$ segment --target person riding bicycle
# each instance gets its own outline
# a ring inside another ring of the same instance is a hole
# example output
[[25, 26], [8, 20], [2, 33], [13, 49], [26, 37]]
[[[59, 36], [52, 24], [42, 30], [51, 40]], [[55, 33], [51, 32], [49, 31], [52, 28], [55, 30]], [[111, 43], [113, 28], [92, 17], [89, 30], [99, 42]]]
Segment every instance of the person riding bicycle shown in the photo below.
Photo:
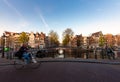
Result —
[[18, 58], [20, 59], [26, 54], [28, 53], [28, 46], [25, 42], [20, 48], [18, 51], [18, 55], [19, 53]]
[[31, 53], [28, 52], [29, 48], [28, 50], [28, 44], [24, 43], [17, 52], [16, 54], [15, 52], [15, 56], [19, 58], [20, 59], [22, 59], [26, 61], [26, 64], [30, 63], [31, 59], [33, 63], [37, 63], [37, 62], [34, 57], [33, 57]]

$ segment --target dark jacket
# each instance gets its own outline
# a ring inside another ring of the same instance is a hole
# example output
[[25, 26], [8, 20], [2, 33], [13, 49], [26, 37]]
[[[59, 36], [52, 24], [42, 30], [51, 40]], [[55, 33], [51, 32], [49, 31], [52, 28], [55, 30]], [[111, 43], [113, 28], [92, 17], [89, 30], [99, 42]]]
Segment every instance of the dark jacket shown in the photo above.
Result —
[[23, 53], [27, 52], [28, 48], [24, 46], [22, 46], [15, 54], [15, 56], [19, 57], [19, 59], [21, 59], [23, 55]]
[[27, 52], [28, 48], [24, 46], [22, 46], [19, 50], [19, 53], [20, 51], [22, 55], [24, 53]]

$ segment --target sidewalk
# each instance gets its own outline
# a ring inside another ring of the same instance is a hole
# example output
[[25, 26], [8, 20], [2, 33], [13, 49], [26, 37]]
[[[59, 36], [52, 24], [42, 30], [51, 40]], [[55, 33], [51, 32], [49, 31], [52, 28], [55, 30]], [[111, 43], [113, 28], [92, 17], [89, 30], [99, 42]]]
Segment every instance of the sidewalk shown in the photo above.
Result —
[[[108, 60], [110, 59], [90, 59], [76, 58], [37, 58], [38, 62], [72, 62], [85, 63], [92, 63], [105, 64], [119, 65], [120, 65], [120, 59], [112, 60], [114, 59]], [[0, 66], [9, 65], [13, 65], [13, 58], [12, 60], [4, 58], [1, 58], [1, 55], [0, 58]]]
[[41, 58], [40, 57], [39, 62], [72, 62], [85, 63], [96, 63], [103, 64], [107, 64], [120, 65], [120, 60], [116, 59], [116, 60], [102, 59], [96, 59], [98, 60], [94, 59], [90, 59], [76, 58]]
[[3, 55], [0, 54], [0, 66], [4, 65], [2, 66], [6, 65], [10, 65], [13, 64], [13, 60], [11, 58], [11, 60], [6, 58], [2, 58], [1, 56]]
[[13, 60], [11, 60], [4, 58], [0, 58], [0, 66], [11, 65], [13, 65]]

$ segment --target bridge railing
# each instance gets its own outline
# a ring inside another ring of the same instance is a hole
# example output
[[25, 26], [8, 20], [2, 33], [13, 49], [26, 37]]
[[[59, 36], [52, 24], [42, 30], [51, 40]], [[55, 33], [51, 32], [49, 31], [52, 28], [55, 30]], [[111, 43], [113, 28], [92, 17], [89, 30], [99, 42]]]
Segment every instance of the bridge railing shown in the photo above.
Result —
[[[54, 58], [59, 55], [65, 55], [64, 56], [64, 58], [72, 58], [70, 57], [75, 58], [82, 58], [86, 59], [90, 58], [95, 59], [101, 59], [99, 58], [104, 59], [109, 58], [105, 51], [97, 51], [96, 56], [95, 57], [94, 50], [95, 49], [90, 49], [86, 50], [88, 49], [74, 48], [50, 48], [48, 49], [41, 49], [43, 50], [39, 49], [31, 49], [32, 54], [33, 53], [39, 58], [51, 57]], [[5, 57], [8, 59], [12, 59], [13, 58], [13, 54], [17, 51], [10, 50], [9, 52], [5, 52]], [[120, 51], [115, 51], [115, 58], [120, 58]], [[61, 54], [59, 52], [60, 49], [64, 50], [63, 51], [63, 53]]]

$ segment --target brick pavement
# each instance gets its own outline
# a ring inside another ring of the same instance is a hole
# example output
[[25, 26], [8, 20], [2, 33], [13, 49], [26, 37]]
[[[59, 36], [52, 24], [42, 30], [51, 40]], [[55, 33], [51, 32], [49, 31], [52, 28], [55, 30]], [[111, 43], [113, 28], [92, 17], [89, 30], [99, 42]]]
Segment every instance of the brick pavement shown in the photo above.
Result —
[[[109, 64], [120, 65], [120, 59], [112, 60], [114, 59], [108, 60], [110, 59], [96, 59], [98, 60], [94, 59], [90, 59], [76, 58], [38, 58], [36, 59], [40, 62], [74, 62], [87, 63], [94, 63], [105, 64]], [[9, 60], [11, 59], [1, 58], [1, 55], [0, 57], [0, 66], [5, 65], [12, 65], [13, 63], [13, 59]]]

